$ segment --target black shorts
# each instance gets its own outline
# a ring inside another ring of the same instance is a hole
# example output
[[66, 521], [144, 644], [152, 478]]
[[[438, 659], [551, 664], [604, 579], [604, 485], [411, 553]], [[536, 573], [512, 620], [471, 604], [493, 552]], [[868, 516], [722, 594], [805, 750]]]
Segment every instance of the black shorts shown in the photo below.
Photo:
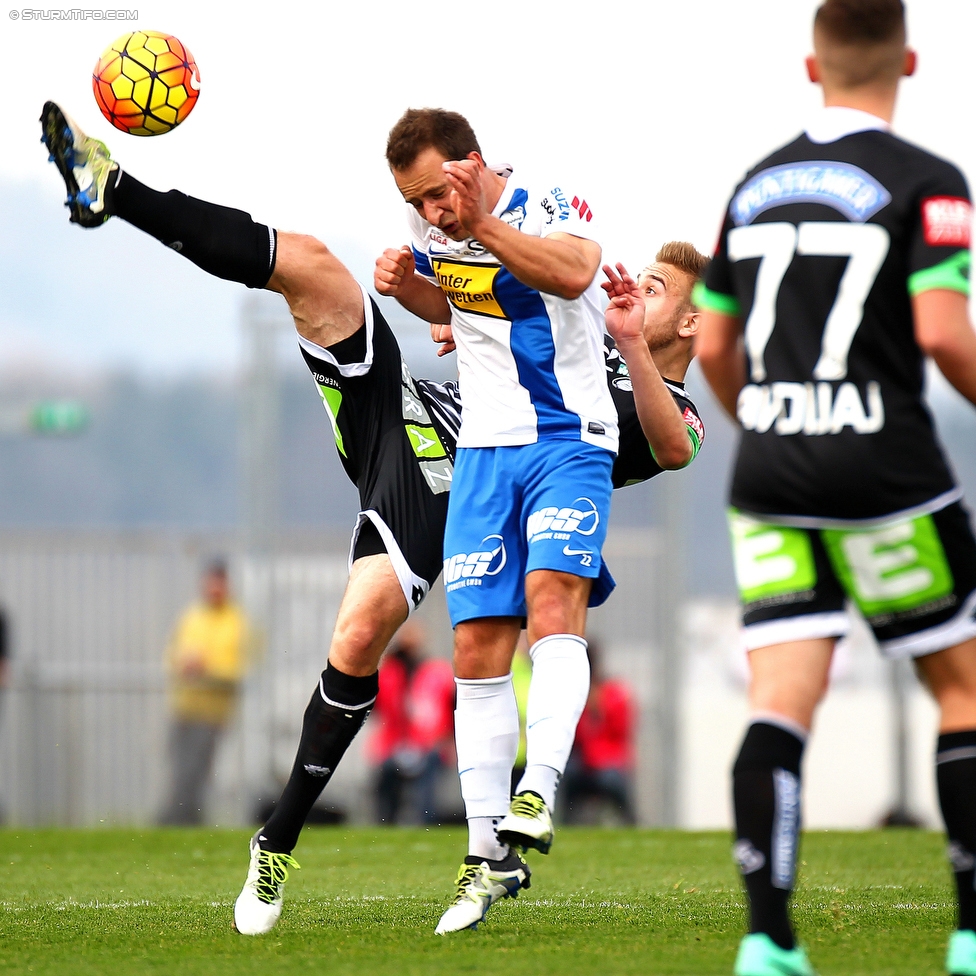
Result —
[[379, 552], [388, 553], [411, 611], [421, 603], [442, 569], [444, 531], [461, 408], [455, 385], [413, 379], [402, 357], [395, 337], [379, 310], [364, 290], [365, 322], [356, 333], [326, 349], [300, 337], [301, 351], [314, 377], [332, 425], [341, 462], [360, 494], [360, 510], [350, 546], [350, 561]]
[[849, 630], [848, 604], [853, 604], [866, 619], [883, 653], [889, 657], [918, 657], [948, 648], [976, 636], [976, 544], [967, 512], [958, 501], [931, 513], [904, 514], [867, 526], [811, 529], [791, 526], [732, 510], [730, 516], [746, 646], [749, 650], [782, 642], [844, 636]]

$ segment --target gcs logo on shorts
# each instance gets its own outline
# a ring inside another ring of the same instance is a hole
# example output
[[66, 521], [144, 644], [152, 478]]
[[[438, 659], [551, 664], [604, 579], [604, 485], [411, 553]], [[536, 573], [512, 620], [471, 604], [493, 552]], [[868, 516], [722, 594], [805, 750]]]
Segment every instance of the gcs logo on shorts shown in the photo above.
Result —
[[481, 585], [483, 577], [497, 576], [507, 564], [507, 554], [502, 536], [496, 534], [485, 537], [482, 541], [482, 551], [456, 554], [444, 560], [444, 578], [448, 590], [456, 589], [462, 586]]
[[[593, 501], [586, 497], [578, 497], [574, 502], [572, 507], [557, 508], [552, 506], [536, 511], [529, 516], [526, 526], [526, 536], [530, 542], [540, 535], [546, 532], [545, 538], [569, 538], [569, 534], [575, 532], [584, 536], [590, 536], [595, 533], [600, 523], [600, 515]], [[586, 503], [581, 507], [576, 507], [580, 503]]]

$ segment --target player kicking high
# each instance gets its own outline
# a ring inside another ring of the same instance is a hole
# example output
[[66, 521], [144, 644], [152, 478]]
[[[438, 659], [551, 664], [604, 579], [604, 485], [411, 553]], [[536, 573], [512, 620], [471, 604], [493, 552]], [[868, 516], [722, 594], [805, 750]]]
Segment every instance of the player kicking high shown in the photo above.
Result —
[[[346, 472], [359, 488], [362, 509], [352, 539], [350, 577], [332, 638], [328, 662], [306, 711], [296, 762], [271, 820], [251, 839], [249, 875], [234, 910], [238, 931], [256, 935], [271, 930], [280, 915], [283, 885], [302, 826], [310, 810], [366, 716], [377, 689], [376, 665], [392, 633], [424, 597], [440, 570], [447, 497], [458, 422], [457, 388], [413, 379], [403, 363], [394, 337], [375, 305], [326, 246], [311, 237], [281, 232], [252, 221], [246, 213], [187, 197], [177, 191], [158, 193], [123, 172], [102, 144], [89, 138], [51, 102], [42, 114], [44, 140], [65, 181], [72, 221], [93, 228], [116, 215], [173, 247], [211, 275], [283, 293], [293, 314], [303, 355], [317, 383]], [[609, 339], [605, 350], [607, 378], [621, 414], [621, 450], [614, 467], [615, 485], [653, 477], [665, 467], [681, 467], [698, 452], [702, 423], [680, 384], [691, 355], [698, 318], [690, 304], [690, 288], [706, 262], [690, 245], [672, 244], [663, 247], [654, 266], [641, 275], [637, 290], [646, 304], [644, 328], [647, 345], [667, 381], [673, 403], [662, 406], [652, 399], [660, 390], [660, 376], [649, 376], [648, 395], [635, 404], [626, 367]], [[635, 364], [634, 386], [644, 389], [640, 352], [627, 353]], [[621, 295], [634, 287], [624, 281], [614, 286]], [[623, 349], [631, 337], [625, 329], [620, 334]]]
[[715, 256], [697, 297], [703, 311], [700, 354], [703, 369], [718, 398], [743, 428], [731, 492], [730, 520], [751, 672], [751, 722], [734, 767], [735, 855], [743, 874], [752, 918], [735, 965], [736, 976], [813, 973], [802, 948], [796, 945], [788, 914], [798, 843], [801, 759], [815, 710], [825, 690], [835, 642], [849, 630], [846, 599], [858, 606], [887, 657], [911, 657], [940, 709], [936, 778], [958, 893], [958, 925], [949, 942], [947, 969], [956, 976], [976, 975], [976, 548], [970, 522], [922, 401], [924, 357], [930, 354], [955, 388], [976, 404], [976, 339], [967, 314], [971, 206], [965, 180], [954, 166], [892, 135], [890, 128], [900, 78], [914, 72], [916, 57], [907, 47], [901, 0], [828, 0], [817, 10], [809, 77], [822, 85], [825, 107], [801, 136], [760, 163], [736, 189]]
[[[454, 663], [457, 686], [455, 733], [461, 787], [469, 830], [468, 853], [457, 875], [455, 900], [435, 929], [440, 935], [477, 925], [495, 898], [516, 893], [529, 879], [515, 846], [548, 852], [553, 839], [551, 808], [590, 686], [585, 634], [586, 610], [605, 601], [615, 585], [600, 555], [609, 513], [612, 467], [618, 444], [617, 414], [606, 384], [602, 342], [604, 326], [596, 277], [601, 257], [592, 210], [584, 197], [552, 181], [534, 182], [508, 168], [489, 169], [468, 120], [455, 113], [425, 108], [407, 111], [391, 132], [386, 156], [408, 208], [412, 246], [386, 252], [375, 270], [375, 287], [427, 322], [451, 324], [464, 407], [444, 542], [445, 587], [455, 637]], [[532, 670], [527, 712], [527, 765], [513, 798], [509, 781], [519, 741], [519, 722], [510, 664], [524, 622], [528, 633]]]

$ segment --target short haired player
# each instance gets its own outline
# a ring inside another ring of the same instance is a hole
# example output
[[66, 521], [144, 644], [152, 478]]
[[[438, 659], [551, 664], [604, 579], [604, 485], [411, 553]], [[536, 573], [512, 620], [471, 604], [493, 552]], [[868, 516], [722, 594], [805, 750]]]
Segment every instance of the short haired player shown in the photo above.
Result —
[[[444, 542], [445, 588], [455, 637], [454, 663], [458, 689], [455, 728], [459, 772], [469, 831], [468, 851], [457, 876], [455, 898], [435, 929], [441, 935], [476, 926], [494, 901], [528, 885], [528, 870], [516, 847], [548, 853], [553, 837], [551, 810], [590, 685], [585, 635], [587, 607], [603, 604], [615, 585], [602, 558], [618, 435], [617, 414], [605, 381], [604, 322], [596, 277], [601, 258], [597, 220], [584, 194], [546, 175], [536, 179], [517, 169], [487, 166], [472, 128], [462, 116], [437, 109], [408, 110], [391, 132], [386, 155], [407, 205], [412, 246], [386, 252], [374, 272], [376, 289], [432, 323], [449, 323], [457, 350], [463, 412]], [[523, 625], [527, 631], [533, 670], [527, 706], [526, 768], [512, 798], [509, 788], [519, 740], [519, 720], [511, 672], [512, 657]]]
[[938, 787], [957, 884], [959, 923], [950, 940], [947, 964], [950, 974], [976, 974], [976, 547], [967, 511], [922, 402], [924, 357], [931, 356], [956, 389], [976, 404], [976, 339], [967, 312], [971, 209], [967, 184], [955, 166], [893, 135], [890, 126], [900, 79], [915, 72], [916, 55], [907, 45], [901, 0], [826, 0], [816, 13], [809, 77], [823, 87], [824, 105], [803, 134], [759, 163], [735, 189], [715, 257], [696, 296], [704, 312], [699, 352], [703, 371], [725, 408], [743, 428], [731, 491], [730, 520], [749, 660], [751, 721], [733, 770], [737, 860], [744, 878], [752, 918], [735, 965], [737, 976], [813, 973], [803, 949], [796, 944], [788, 913], [798, 847], [801, 758], [838, 638], [848, 633], [847, 600], [865, 616], [884, 655], [911, 658], [939, 706]]
[[[269, 932], [281, 913], [283, 887], [304, 820], [365, 719], [377, 690], [376, 665], [392, 634], [424, 597], [440, 572], [442, 543], [459, 414], [456, 386], [414, 379], [402, 360], [396, 340], [377, 307], [332, 252], [313, 237], [279, 231], [252, 220], [248, 214], [171, 191], [163, 194], [142, 184], [112, 160], [103, 144], [89, 138], [54, 103], [47, 103], [42, 116], [44, 140], [65, 181], [72, 221], [93, 228], [115, 215], [173, 247], [211, 275], [283, 293], [295, 320], [301, 351], [315, 379], [330, 420], [343, 466], [360, 491], [361, 511], [352, 537], [350, 576], [332, 636], [327, 665], [309, 700], [294, 768], [271, 818], [251, 840], [249, 875], [235, 906], [235, 923], [242, 934]], [[691, 287], [705, 260], [687, 244], [663, 247], [653, 275], [639, 279], [647, 311], [643, 322], [651, 352], [666, 379], [673, 400], [655, 414], [635, 405], [626, 366], [609, 339], [605, 348], [606, 378], [621, 415], [621, 449], [614, 466], [614, 484], [632, 483], [689, 462], [701, 443], [702, 423], [680, 384], [690, 358], [698, 319], [689, 303]], [[633, 382], [635, 393], [644, 388], [642, 372]], [[621, 296], [634, 289], [621, 278]], [[638, 353], [628, 353], [639, 372]], [[619, 335], [627, 349], [627, 327]]]

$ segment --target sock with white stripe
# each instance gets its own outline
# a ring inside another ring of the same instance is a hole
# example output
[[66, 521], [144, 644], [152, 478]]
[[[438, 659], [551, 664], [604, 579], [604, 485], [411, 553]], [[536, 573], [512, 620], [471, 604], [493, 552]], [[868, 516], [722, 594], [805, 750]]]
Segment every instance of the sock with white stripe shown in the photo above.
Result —
[[953, 869], [957, 892], [959, 929], [976, 929], [976, 835], [976, 729], [942, 734], [938, 737], [936, 767], [939, 798], [948, 837], [948, 855]]
[[289, 854], [295, 847], [305, 820], [351, 742], [367, 718], [378, 692], [378, 672], [366, 677], [358, 677], [345, 674], [329, 663], [312, 695], [304, 716], [302, 734], [295, 762], [289, 779], [271, 817], [259, 835], [259, 842], [263, 850]]
[[274, 268], [277, 234], [272, 228], [256, 222], [245, 212], [193, 198], [176, 190], [161, 192], [144, 185], [121, 169], [117, 177], [110, 177], [110, 186], [106, 195], [106, 204], [111, 213], [147, 233], [185, 257], [210, 274], [254, 288], [266, 287]]
[[749, 726], [733, 770], [733, 795], [736, 825], [736, 841], [733, 853], [743, 875], [749, 903], [751, 933], [766, 933], [780, 948], [793, 950], [795, 942], [788, 912], [788, 904], [793, 888], [800, 822], [800, 768], [804, 744], [793, 722], [778, 723], [772, 718], [763, 718]]
[[543, 638], [531, 646], [532, 672], [527, 706], [526, 727], [526, 768], [515, 792], [533, 791], [540, 796], [552, 810], [558, 781], [565, 769], [575, 737], [577, 726], [589, 693], [590, 672], [585, 638], [561, 633]]
[[510, 802], [511, 773], [517, 754], [519, 739], [519, 717], [511, 674], [500, 677], [481, 679], [456, 679], [457, 693], [455, 716], [455, 735], [461, 791], [469, 827], [469, 855], [497, 860], [507, 856], [508, 848], [499, 844], [494, 833], [494, 824], [506, 814]]

